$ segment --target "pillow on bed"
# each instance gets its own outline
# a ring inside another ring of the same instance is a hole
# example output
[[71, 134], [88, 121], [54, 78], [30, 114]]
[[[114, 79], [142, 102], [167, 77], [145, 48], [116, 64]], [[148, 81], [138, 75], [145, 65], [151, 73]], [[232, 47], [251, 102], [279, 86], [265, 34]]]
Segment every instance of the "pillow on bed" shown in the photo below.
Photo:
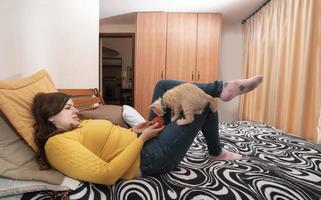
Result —
[[122, 110], [123, 110], [122, 106], [114, 105], [101, 105], [97, 108], [92, 110], [80, 111], [78, 114], [79, 118], [82, 119], [103, 119], [111, 121], [112, 123], [120, 126], [125, 128], [129, 128], [125, 121], [123, 120], [122, 115]]
[[40, 92], [55, 92], [57, 91], [51, 79], [46, 71], [42, 70], [26, 78], [18, 80], [14, 80], [0, 81], [0, 109], [6, 116], [17, 131], [27, 143], [34, 150], [38, 150], [34, 141], [34, 130], [33, 126], [34, 122], [32, 111], [32, 107], [33, 99], [36, 94]]
[[[79, 185], [79, 181], [67, 177], [55, 170], [40, 170], [36, 160], [35, 154], [31, 148], [24, 142], [7, 120], [4, 115], [0, 111], [0, 176], [5, 178], [0, 179], [0, 197], [3, 196], [17, 194], [25, 192], [39, 191], [40, 189], [63, 190], [75, 189]], [[26, 181], [18, 181], [17, 179], [22, 180]]]
[[64, 175], [54, 170], [40, 170], [38, 164], [36, 160], [35, 154], [32, 150], [19, 136], [12, 127], [10, 127], [9, 123], [1, 112], [0, 113], [0, 167], [0, 175], [5, 177], [14, 179], [33, 180], [40, 180], [45, 181], [49, 183], [55, 184], [59, 184], [63, 181]]
[[133, 107], [126, 105], [124, 105], [123, 108], [123, 112], [122, 114], [123, 118], [130, 127], [136, 126], [135, 125], [146, 121]]
[[8, 196], [16, 195], [25, 193], [29, 192], [44, 191], [48, 190], [55, 191], [62, 191], [69, 190], [69, 188], [62, 186], [49, 184], [44, 182], [36, 181], [28, 181], [16, 180], [4, 178], [0, 178], [0, 198]]

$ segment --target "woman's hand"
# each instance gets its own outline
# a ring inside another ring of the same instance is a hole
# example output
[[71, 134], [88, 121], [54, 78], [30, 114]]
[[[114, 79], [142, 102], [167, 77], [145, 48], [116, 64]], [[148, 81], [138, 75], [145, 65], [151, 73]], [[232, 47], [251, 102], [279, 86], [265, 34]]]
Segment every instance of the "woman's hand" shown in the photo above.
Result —
[[136, 125], [132, 127], [132, 131], [136, 133], [141, 134], [150, 124], [150, 122], [146, 121], [147, 122], [143, 122]]
[[144, 129], [142, 133], [139, 137], [140, 138], [145, 142], [154, 137], [158, 135], [160, 131], [164, 129], [165, 126], [159, 127], [161, 128], [156, 128], [158, 125], [158, 123], [156, 123], [154, 124], [149, 126]]

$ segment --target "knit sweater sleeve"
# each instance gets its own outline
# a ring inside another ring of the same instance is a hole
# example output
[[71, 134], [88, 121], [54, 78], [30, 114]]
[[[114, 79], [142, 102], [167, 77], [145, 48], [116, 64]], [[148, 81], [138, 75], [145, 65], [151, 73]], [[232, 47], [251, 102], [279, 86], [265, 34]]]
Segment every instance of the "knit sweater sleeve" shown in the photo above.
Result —
[[137, 158], [139, 156], [141, 149], [143, 145], [143, 141], [139, 138], [136, 139], [131, 143], [117, 156], [109, 162], [104, 161], [93, 153], [80, 143], [76, 141], [57, 137], [51, 137], [47, 142], [45, 146], [46, 154], [49, 162], [52, 166], [66, 175], [80, 180], [95, 183], [101, 184], [112, 185], [127, 171]]

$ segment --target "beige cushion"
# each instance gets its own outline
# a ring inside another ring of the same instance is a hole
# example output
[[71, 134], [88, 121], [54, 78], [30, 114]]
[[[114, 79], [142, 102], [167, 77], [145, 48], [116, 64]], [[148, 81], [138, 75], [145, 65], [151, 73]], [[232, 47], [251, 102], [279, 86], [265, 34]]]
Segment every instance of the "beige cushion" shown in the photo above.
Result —
[[114, 124], [118, 125], [125, 128], [129, 128], [125, 121], [123, 120], [122, 115], [122, 110], [123, 110], [122, 106], [112, 105], [100, 105], [98, 108], [91, 110], [82, 111], [78, 114], [81, 120], [82, 119], [105, 119], [110, 121]]
[[32, 149], [37, 150], [36, 145], [34, 141], [34, 127], [33, 129], [34, 120], [32, 112], [32, 106], [34, 97], [37, 93], [42, 92], [53, 92], [57, 91], [51, 79], [46, 71], [42, 70], [24, 79], [16, 80], [4, 81], [0, 81], [0, 109], [6, 116], [17, 131]]
[[9, 123], [0, 111], [0, 172], [0, 176], [1, 176], [13, 179], [29, 180], [42, 181], [53, 184], [61, 184], [65, 176], [54, 170], [40, 170], [38, 164], [36, 160], [35, 154], [32, 150], [21, 138], [9, 124]]

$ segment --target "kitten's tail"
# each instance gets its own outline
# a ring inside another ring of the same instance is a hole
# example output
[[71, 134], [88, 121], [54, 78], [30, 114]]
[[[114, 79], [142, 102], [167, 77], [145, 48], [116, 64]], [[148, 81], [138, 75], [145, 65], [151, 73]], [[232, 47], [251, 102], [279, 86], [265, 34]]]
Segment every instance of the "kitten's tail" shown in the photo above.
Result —
[[209, 106], [209, 107], [212, 112], [216, 112], [218, 107], [218, 103], [217, 99], [209, 95], [207, 95], [208, 100], [210, 105]]

